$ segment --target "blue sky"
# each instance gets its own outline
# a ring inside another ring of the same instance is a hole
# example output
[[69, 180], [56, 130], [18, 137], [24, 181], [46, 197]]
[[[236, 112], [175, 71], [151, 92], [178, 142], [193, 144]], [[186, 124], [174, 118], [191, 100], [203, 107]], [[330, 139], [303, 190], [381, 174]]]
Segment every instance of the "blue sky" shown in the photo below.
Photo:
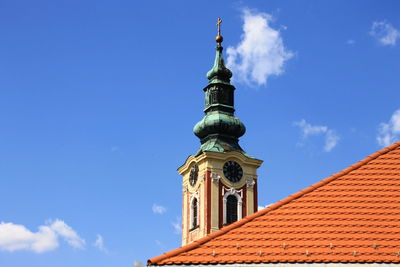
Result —
[[267, 206], [352, 164], [398, 139], [400, 134], [400, 17], [400, 3], [395, 1], [196, 1], [108, 1], [37, 1], [1, 0], [0, 5], [0, 227], [0, 266], [11, 267], [28, 266], [130, 266], [180, 246], [181, 179], [176, 170], [189, 155], [198, 151], [199, 142], [192, 132], [193, 125], [201, 119], [204, 100], [202, 88], [207, 84], [206, 73], [212, 66], [215, 52], [216, 18], [221, 17], [225, 51], [230, 51], [228, 62], [234, 75], [236, 115], [246, 124], [247, 132], [239, 143], [249, 154], [265, 161], [259, 171], [259, 203]]

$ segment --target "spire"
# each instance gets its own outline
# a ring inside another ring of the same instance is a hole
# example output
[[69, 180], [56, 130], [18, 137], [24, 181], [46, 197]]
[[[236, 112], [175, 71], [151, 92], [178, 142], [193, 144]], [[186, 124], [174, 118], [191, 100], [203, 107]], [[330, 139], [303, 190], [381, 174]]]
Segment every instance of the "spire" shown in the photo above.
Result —
[[205, 115], [202, 120], [195, 125], [194, 130], [195, 135], [200, 138], [201, 146], [198, 154], [206, 151], [223, 152], [236, 151], [246, 154], [239, 145], [239, 139], [245, 132], [245, 126], [238, 118], [234, 116], [234, 93], [235, 87], [229, 83], [233, 73], [229, 69], [225, 67], [224, 61], [222, 53], [223, 49], [221, 45], [223, 38], [220, 33], [220, 25], [222, 21], [219, 17], [217, 24], [218, 28], [218, 34], [216, 38], [217, 45], [216, 50], [216, 55], [213, 67], [207, 74], [209, 84], [203, 89], [205, 93]]
[[218, 20], [217, 24], [218, 28], [218, 34], [216, 37], [216, 42], [218, 43], [216, 49], [216, 55], [213, 68], [207, 73], [207, 78], [209, 79], [209, 83], [223, 83], [230, 84], [230, 78], [232, 77], [232, 73], [229, 69], [225, 67], [224, 60], [222, 54], [223, 48], [221, 44], [223, 42], [223, 38], [220, 34], [220, 25], [222, 21], [219, 17]]

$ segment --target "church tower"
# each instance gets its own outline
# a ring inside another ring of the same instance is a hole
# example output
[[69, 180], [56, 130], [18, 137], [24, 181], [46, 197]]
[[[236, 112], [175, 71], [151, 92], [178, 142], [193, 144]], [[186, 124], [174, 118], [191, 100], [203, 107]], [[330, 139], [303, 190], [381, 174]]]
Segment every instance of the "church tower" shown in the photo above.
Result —
[[232, 75], [231, 71], [225, 67], [222, 53], [223, 49], [221, 44], [223, 39], [220, 33], [220, 27], [221, 19], [218, 19], [218, 34], [216, 38], [216, 55], [213, 68], [207, 73], [208, 85], [204, 88], [205, 96], [205, 117], [194, 126], [194, 133], [200, 139], [201, 145], [199, 151], [194, 155], [190, 156], [178, 170], [183, 178], [182, 241], [182, 245], [186, 245], [219, 229], [257, 211], [257, 169], [263, 162], [248, 155], [240, 146], [238, 138], [245, 134], [245, 125], [234, 115], [234, 95], [235, 87], [229, 82]]

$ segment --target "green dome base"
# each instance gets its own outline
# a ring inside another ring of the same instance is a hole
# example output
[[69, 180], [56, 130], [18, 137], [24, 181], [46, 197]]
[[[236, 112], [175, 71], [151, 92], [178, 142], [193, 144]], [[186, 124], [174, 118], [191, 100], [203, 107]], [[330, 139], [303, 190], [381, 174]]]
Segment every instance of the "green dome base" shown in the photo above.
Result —
[[208, 136], [214, 134], [219, 134], [228, 136], [236, 139], [240, 137], [245, 133], [246, 129], [243, 123], [236, 117], [232, 114], [223, 112], [217, 112], [211, 112], [205, 115], [201, 121], [196, 124], [193, 130], [196, 136], [198, 136], [201, 140]]
[[238, 139], [234, 140], [225, 136], [215, 135], [216, 136], [210, 136], [206, 138], [209, 140], [206, 140], [205, 139], [196, 155], [198, 155], [202, 153], [203, 152], [215, 152], [224, 153], [232, 151], [237, 151], [250, 158], [253, 158], [245, 152], [240, 146], [238, 143]]

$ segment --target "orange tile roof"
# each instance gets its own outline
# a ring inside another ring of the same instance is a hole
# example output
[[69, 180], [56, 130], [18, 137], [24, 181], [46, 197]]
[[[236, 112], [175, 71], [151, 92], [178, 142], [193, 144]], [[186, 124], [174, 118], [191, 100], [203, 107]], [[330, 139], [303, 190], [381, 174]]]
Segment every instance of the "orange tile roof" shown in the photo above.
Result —
[[288, 263], [292, 262], [317, 263], [349, 262], [358, 263], [400, 263], [400, 141], [331, 176], [258, 212], [190, 244], [148, 260], [148, 265], [193, 264], [265, 263]]

